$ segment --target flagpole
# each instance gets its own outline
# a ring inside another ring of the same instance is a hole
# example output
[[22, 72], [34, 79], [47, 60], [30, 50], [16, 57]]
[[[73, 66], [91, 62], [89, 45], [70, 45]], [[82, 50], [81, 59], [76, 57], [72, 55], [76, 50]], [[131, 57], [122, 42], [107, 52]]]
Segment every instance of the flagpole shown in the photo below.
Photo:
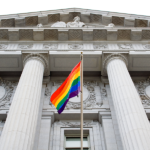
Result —
[[81, 52], [81, 121], [80, 125], [81, 135], [81, 150], [83, 150], [83, 52]]

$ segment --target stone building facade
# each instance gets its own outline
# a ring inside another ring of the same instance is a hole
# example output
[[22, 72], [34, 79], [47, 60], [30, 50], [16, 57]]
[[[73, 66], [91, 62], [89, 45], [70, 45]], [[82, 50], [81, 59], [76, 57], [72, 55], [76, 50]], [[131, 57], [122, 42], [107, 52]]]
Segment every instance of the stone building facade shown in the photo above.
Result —
[[50, 102], [50, 98], [52, 94], [61, 84], [66, 78], [71, 70], [80, 60], [80, 52], [83, 52], [84, 66], [83, 65], [84, 73], [83, 101], [84, 113], [84, 148], [90, 150], [150, 150], [150, 123], [149, 125], [150, 114], [150, 16], [144, 16], [128, 14], [74, 8], [70, 9], [46, 11], [0, 16], [0, 150], [76, 150], [80, 149], [80, 96], [70, 99], [65, 109], [61, 115], [58, 114], [55, 108]]

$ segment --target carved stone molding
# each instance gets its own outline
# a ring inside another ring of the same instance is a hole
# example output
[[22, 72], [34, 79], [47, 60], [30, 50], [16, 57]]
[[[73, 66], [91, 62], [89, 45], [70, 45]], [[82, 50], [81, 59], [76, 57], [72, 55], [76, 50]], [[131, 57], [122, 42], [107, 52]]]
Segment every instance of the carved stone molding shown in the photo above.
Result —
[[147, 27], [148, 23], [148, 20], [135, 19], [135, 27]]
[[91, 43], [81, 42], [83, 43], [77, 42], [73, 42], [69, 41], [71, 42], [56, 42], [58, 43], [52, 42], [39, 42], [41, 43], [35, 42], [24, 42], [26, 43], [20, 42], [0, 42], [0, 50], [22, 51], [25, 52], [27, 49], [27, 51], [32, 50], [32, 52], [38, 50], [39, 53], [39, 50], [42, 54], [43, 50], [44, 50], [48, 52], [50, 50], [54, 50], [65, 51], [79, 49], [79, 50], [81, 49], [84, 51], [93, 51], [100, 50], [104, 52], [109, 50], [110, 51], [119, 50], [119, 52], [131, 51], [148, 50], [150, 49], [150, 44], [146, 44], [142, 42], [136, 43], [116, 42], [112, 43], [106, 42], [108, 43], [95, 42]]
[[[0, 41], [49, 41], [70, 41], [68, 40], [76, 41], [80, 40], [81, 41], [88, 41], [86, 40], [93, 41], [113, 41], [138, 41], [142, 42], [144, 40], [146, 41], [150, 39], [150, 30], [145, 28], [146, 29], [137, 30], [133, 30], [117, 28], [114, 31], [114, 25], [115, 24], [107, 22], [108, 26], [105, 26], [105, 29], [100, 28], [92, 28], [86, 24], [82, 22], [78, 21], [76, 20], [80, 20], [76, 18], [73, 22], [71, 22], [67, 23], [62, 21], [54, 23], [53, 25], [45, 25], [43, 24], [43, 28], [40, 30], [35, 30], [41, 27], [42, 27], [42, 25], [37, 23], [34, 29], [25, 28], [15, 29], [5, 29], [0, 29]], [[63, 30], [58, 29], [59, 27], [63, 27]], [[65, 36], [60, 33], [65, 32]], [[47, 26], [51, 26], [52, 28], [47, 28]], [[43, 31], [44, 33], [44, 40], [43, 37]], [[86, 27], [81, 29], [80, 27]], [[64, 27], [66, 28], [64, 32]], [[54, 26], [55, 29], [53, 29]], [[111, 28], [112, 30], [109, 29]]]
[[25, 17], [25, 25], [28, 26], [36, 26], [38, 23], [38, 16], [31, 16], [29, 17]]
[[68, 44], [68, 49], [72, 49], [76, 50], [79, 49], [83, 49], [83, 45], [81, 44]]
[[107, 40], [107, 30], [103, 30], [95, 29], [93, 31], [93, 40], [97, 41], [100, 40]]
[[57, 14], [49, 14], [48, 17], [48, 23], [60, 21], [60, 14], [59, 13]]
[[56, 27], [54, 28], [61, 27], [66, 27], [67, 25], [65, 22], [61, 21], [57, 21], [57, 22], [51, 25], [51, 27]]
[[4, 80], [1, 78], [0, 79], [0, 108], [9, 108], [11, 104], [11, 99], [12, 95], [14, 92], [14, 90], [17, 85], [17, 84], [18, 83]]
[[150, 44], [147, 44], [142, 46], [144, 47], [142, 48], [146, 49], [150, 49]]
[[18, 47], [20, 49], [31, 49], [33, 46], [33, 44], [19, 44]]
[[83, 38], [83, 31], [80, 29], [70, 29], [69, 32], [69, 40], [82, 40]]
[[26, 63], [30, 60], [35, 59], [41, 61], [44, 66], [45, 70], [44, 68], [44, 73], [45, 77], [46, 75], [50, 75], [49, 74], [48, 59], [47, 54], [32, 53], [30, 54], [23, 54], [24, 58], [23, 61], [23, 65], [24, 67]]
[[133, 49], [132, 44], [118, 44], [119, 48], [122, 49]]
[[90, 14], [90, 22], [93, 23], [102, 23], [102, 15], [98, 14]]
[[[49, 103], [49, 104], [51, 108], [55, 108], [55, 107], [50, 101], [51, 93], [53, 91], [50, 91], [49, 87], [46, 87], [45, 90], [45, 99], [51, 103]], [[62, 83], [62, 82], [61, 81], [61, 83]]]
[[69, 12], [69, 21], [72, 21], [74, 18], [75, 17], [77, 16], [81, 18], [81, 13], [79, 12]]
[[[76, 128], [80, 128], [80, 122], [78, 121], [59, 121], [55, 122], [55, 124], [60, 125], [63, 127], [67, 127]], [[90, 121], [83, 121], [83, 127], [91, 127], [92, 125], [96, 125], [97, 122], [95, 120], [93, 123], [93, 120], [88, 120]]]
[[[62, 120], [55, 121], [53, 125], [52, 126], [52, 131], [54, 132], [51, 132], [50, 139], [52, 139], [51, 141], [51, 145], [54, 145], [54, 144], [57, 146], [53, 147], [51, 146], [50, 149], [52, 150], [56, 149], [59, 150], [63, 149], [64, 145], [64, 143], [63, 145], [65, 139], [64, 138], [64, 134], [70, 134], [69, 132], [67, 133], [67, 130], [74, 131], [74, 134], [78, 136], [80, 135], [80, 120], [71, 120], [75, 117], [73, 116], [72, 115], [72, 119], [68, 120]], [[89, 142], [91, 146], [91, 150], [95, 150], [102, 149], [101, 138], [102, 137], [98, 136], [102, 134], [101, 129], [102, 128], [100, 123], [96, 120], [93, 120], [91, 117], [91, 119], [83, 121], [83, 128], [87, 130], [88, 130], [90, 137]], [[63, 119], [65, 117], [61, 118]], [[94, 139], [94, 143], [93, 141]], [[90, 116], [90, 113], [89, 114]]]
[[93, 45], [93, 48], [97, 50], [104, 49], [106, 49], [108, 47], [107, 44], [100, 44], [96, 45]]
[[[87, 93], [86, 94], [86, 99], [83, 100], [83, 108], [86, 109], [97, 109], [101, 107], [102, 105], [102, 103], [97, 103], [96, 98], [95, 88], [93, 87], [97, 86], [98, 83], [95, 81], [87, 81], [83, 83], [83, 85]], [[80, 102], [78, 102], [72, 101], [70, 98], [70, 100], [67, 104], [65, 108], [66, 109], [80, 109], [81, 105]], [[51, 93], [49, 90], [48, 86], [45, 91], [45, 95], [47, 99], [50, 99]], [[54, 83], [54, 87], [55, 85], [57, 89], [63, 82], [64, 81], [55, 81]], [[105, 94], [102, 95], [102, 99], [105, 98], [106, 94], [106, 92], [107, 91], [102, 92], [105, 93]], [[55, 108], [51, 102], [50, 104], [51, 108]], [[100, 90], [99, 92], [101, 92]]]
[[57, 44], [44, 44], [43, 47], [45, 49], [57, 49]]
[[142, 38], [145, 40], [149, 40], [150, 38], [150, 30], [142, 30]]
[[73, 22], [68, 22], [66, 26], [69, 27], [75, 27], [73, 28], [80, 27], [84, 27], [86, 25], [82, 22], [80, 22], [80, 17], [76, 16], [75, 18], [74, 16]]
[[[22, 40], [33, 40], [33, 30], [31, 29], [20, 29], [19, 32], [19, 39]], [[36, 25], [37, 25], [37, 24], [36, 23]]]
[[112, 23], [111, 23], [106, 26], [104, 27], [111, 28], [115, 27], [116, 26]]
[[1, 26], [4, 27], [15, 27], [15, 19], [13, 18], [9, 19], [2, 19], [1, 22]]
[[43, 26], [43, 24], [39, 23], [41, 24], [37, 24], [38, 29], [39, 28], [42, 28]]
[[44, 32], [44, 39], [47, 40], [58, 40], [58, 30], [56, 29], [50, 30], [52, 29], [45, 29]]
[[8, 40], [8, 29], [0, 29], [0, 40]]
[[101, 90], [101, 92], [102, 100], [106, 100], [107, 94], [107, 92], [105, 88], [103, 87]]
[[144, 107], [150, 107], [150, 77], [145, 80], [139, 81], [136, 83], [135, 82], [135, 86], [140, 96], [141, 100], [142, 103]]
[[119, 59], [123, 61], [126, 65], [127, 67], [128, 65], [128, 61], [125, 55], [118, 53], [113, 53], [111, 54], [106, 54], [103, 62], [103, 75], [106, 75], [107, 73], [107, 66], [109, 62], [115, 59]]
[[6, 49], [7, 47], [7, 45], [5, 44], [0, 44], [0, 49]]
[[130, 36], [131, 38], [130, 34], [131, 36], [131, 30], [120, 30], [119, 28], [118, 33], [118, 40], [130, 40]]
[[124, 17], [120, 17], [112, 16], [112, 22], [114, 25], [123, 26], [124, 26]]

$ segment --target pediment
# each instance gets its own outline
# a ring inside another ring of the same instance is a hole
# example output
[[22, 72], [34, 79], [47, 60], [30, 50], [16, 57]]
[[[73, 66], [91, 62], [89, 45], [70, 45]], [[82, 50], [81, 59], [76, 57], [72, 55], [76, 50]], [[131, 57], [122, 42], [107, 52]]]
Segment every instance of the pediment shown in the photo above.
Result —
[[0, 16], [1, 24], [1, 28], [4, 27], [35, 27], [40, 23], [44, 25], [44, 27], [49, 27], [54, 23], [58, 21], [68, 22], [73, 20], [75, 18], [73, 17], [79, 16], [82, 22], [84, 22], [87, 26], [92, 27], [104, 27], [110, 23], [113, 23], [115, 26], [120, 27], [148, 27], [149, 25], [150, 16], [146, 16], [130, 14], [120, 13], [105, 11], [100, 11], [76, 8], [72, 8], [68, 9], [55, 10], [43, 11], [27, 13], [24, 13], [8, 15], [2, 15]]
[[[143, 16], [130, 14], [110, 12], [106, 11], [101, 11], [73, 8], [68, 9], [54, 10], [28, 13], [15, 14], [9, 15], [4, 15], [0, 16], [0, 41], [117, 41], [121, 40], [130, 41], [150, 41], [150, 16]], [[73, 20], [77, 15], [80, 19], [80, 22], [84, 22], [84, 26], [62, 27], [52, 27], [53, 24], [57, 22], [62, 22], [66, 24], [73, 21]], [[114, 24], [114, 26], [107, 26], [110, 24]], [[38, 25], [41, 24], [41, 26]]]

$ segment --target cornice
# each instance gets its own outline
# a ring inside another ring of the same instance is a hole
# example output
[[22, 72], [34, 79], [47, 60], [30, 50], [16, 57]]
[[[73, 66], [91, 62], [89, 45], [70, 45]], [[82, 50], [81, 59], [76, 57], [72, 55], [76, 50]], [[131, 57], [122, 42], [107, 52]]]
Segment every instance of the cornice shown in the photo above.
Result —
[[43, 11], [32, 12], [24, 13], [13, 14], [7, 15], [1, 15], [2, 18], [11, 17], [9, 18], [16, 17], [30, 16], [33, 15], [39, 15], [59, 13], [69, 14], [69, 12], [75, 12], [88, 13], [86, 14], [92, 13], [97, 14], [95, 13], [101, 14], [114, 15], [118, 14], [120, 16], [125, 16], [132, 17], [136, 16], [140, 18], [143, 18], [141, 17], [145, 18], [150, 17], [150, 16], [141, 15], [133, 14], [122, 13], [116, 12], [107, 11], [97, 10], [88, 9], [78, 8], [66, 8], [64, 9], [49, 10]]

